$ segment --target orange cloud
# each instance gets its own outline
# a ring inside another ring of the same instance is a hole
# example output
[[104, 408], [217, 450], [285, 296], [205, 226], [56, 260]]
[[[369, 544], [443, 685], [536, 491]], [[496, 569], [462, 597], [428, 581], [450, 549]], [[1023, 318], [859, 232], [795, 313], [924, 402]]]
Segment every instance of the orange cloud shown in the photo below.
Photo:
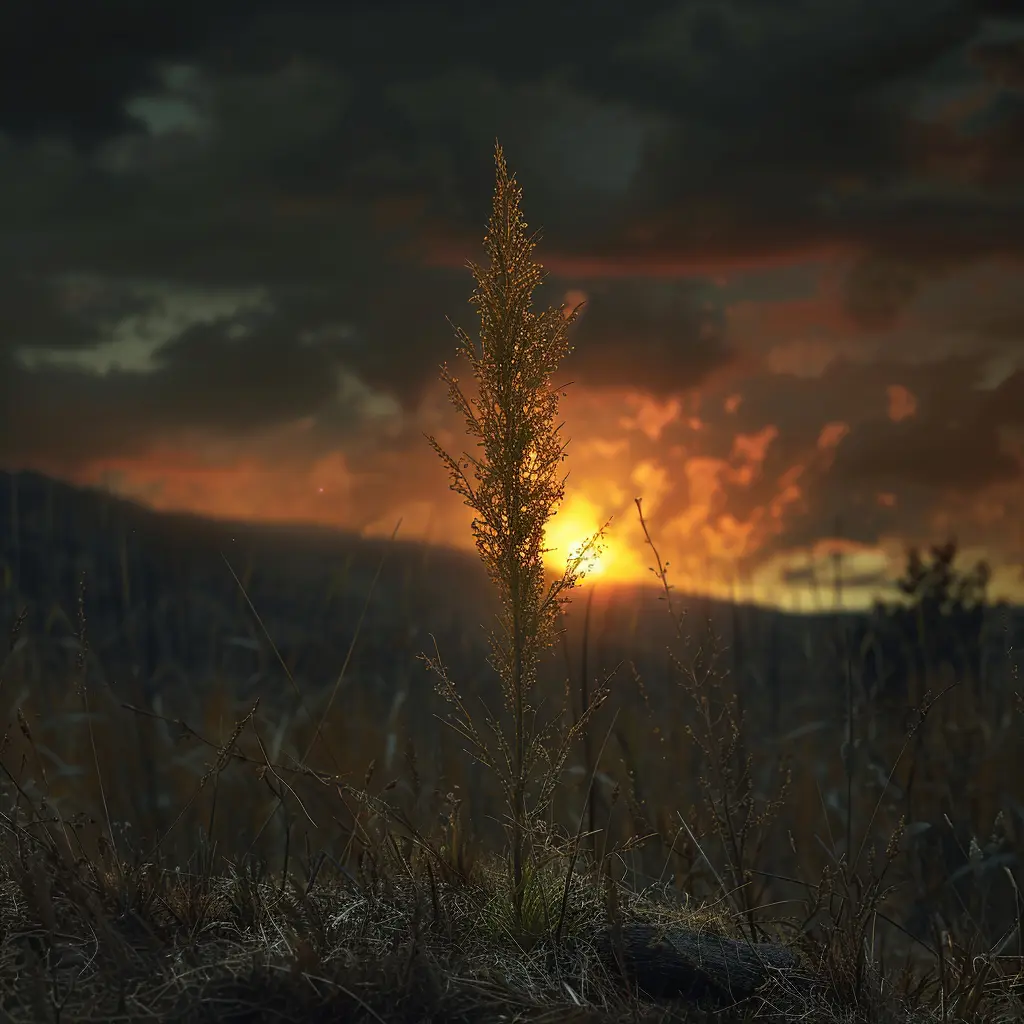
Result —
[[682, 410], [680, 400], [674, 397], [663, 403], [648, 395], [632, 394], [627, 396], [627, 404], [634, 408], [634, 414], [623, 416], [619, 421], [621, 426], [629, 430], [637, 430], [643, 433], [652, 441], [659, 440], [665, 427], [679, 418]]
[[777, 427], [773, 425], [768, 425], [755, 434], [743, 435], [736, 435], [733, 442], [732, 457], [745, 460], [749, 462], [759, 464], [763, 463], [770, 445], [780, 435]]
[[669, 475], [665, 468], [652, 460], [644, 460], [634, 468], [630, 478], [636, 489], [638, 495], [643, 498], [645, 514], [653, 514], [659, 506], [664, 497], [670, 489]]
[[905, 386], [896, 384], [887, 387], [888, 402], [888, 416], [895, 423], [914, 416], [917, 410], [917, 399]]
[[197, 452], [160, 446], [146, 456], [110, 459], [89, 463], [76, 476], [76, 482], [89, 485], [108, 485], [121, 495], [138, 500], [160, 511], [185, 511], [221, 519], [281, 521], [301, 521], [337, 526], [345, 525], [350, 513], [349, 500], [351, 479], [341, 455], [308, 466], [281, 466], [250, 455], [240, 455], [230, 462], [214, 461]]
[[849, 424], [842, 422], [832, 422], [825, 425], [820, 432], [817, 442], [817, 446], [819, 450], [824, 451], [832, 450], [849, 434], [850, 430]]

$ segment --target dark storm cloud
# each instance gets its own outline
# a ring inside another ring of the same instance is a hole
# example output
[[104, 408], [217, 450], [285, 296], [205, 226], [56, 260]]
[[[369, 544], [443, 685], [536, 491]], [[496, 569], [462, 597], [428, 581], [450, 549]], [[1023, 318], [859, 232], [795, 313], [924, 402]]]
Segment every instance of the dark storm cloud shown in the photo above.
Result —
[[[965, 509], [990, 486], [1020, 484], [1023, 468], [1006, 443], [1004, 429], [1019, 427], [1024, 417], [1024, 375], [1018, 371], [993, 389], [972, 387], [983, 378], [983, 360], [966, 357], [929, 365], [881, 364], [854, 369], [838, 363], [832, 371], [848, 382], [849, 402], [835, 384], [819, 389], [836, 401], [835, 415], [851, 426], [824, 472], [809, 459], [809, 470], [800, 479], [805, 504], [800, 514], [787, 517], [785, 528], [772, 543], [783, 549], [812, 543], [825, 530], [836, 529], [849, 540], [872, 545], [885, 535], [928, 539], [927, 526], [950, 500]], [[804, 433], [794, 432], [788, 420], [765, 465], [765, 483], [746, 496], [742, 490], [730, 497], [730, 508], [766, 499], [779, 472], [812, 448], [813, 425], [809, 423]], [[897, 422], [886, 415], [886, 382], [901, 383], [916, 397], [916, 413]], [[975, 523], [961, 523], [961, 540], [984, 544], [986, 531]]]
[[[859, 0], [830, 4], [680, 4], [624, 41], [621, 59], [601, 85], [589, 78], [589, 86], [662, 112], [676, 125], [654, 147], [635, 188], [652, 208], [644, 243], [649, 249], [699, 247], [712, 251], [844, 240], [880, 249], [927, 253], [944, 232], [948, 250], [1019, 249], [1020, 208], [1012, 205], [997, 214], [983, 202], [940, 195], [887, 197], [885, 187], [906, 173], [915, 174], [943, 152], [947, 136], [907, 131], [911, 104], [922, 89], [940, 91], [978, 79], [969, 73], [968, 43], [982, 27], [980, 5], [937, 0], [903, 4]], [[1000, 152], [1013, 133], [994, 124], [977, 132], [971, 144], [976, 153]], [[625, 253], [633, 247], [624, 239], [606, 250]]]
[[855, 433], [839, 448], [835, 468], [837, 480], [874, 485], [880, 490], [903, 484], [917, 484], [942, 492], [952, 492], [967, 496], [995, 483], [1021, 480], [1023, 467], [1005, 446], [1002, 430], [1024, 424], [1024, 373], [1017, 371], [994, 388], [974, 387], [982, 379], [979, 359], [954, 359], [919, 373], [919, 414], [900, 421], [874, 420]]
[[[1023, 204], [1010, 174], [1020, 156], [1019, 45], [1007, 36], [984, 37], [986, 14], [1011, 15], [1011, 6], [962, 0], [846, 0], [820, 5], [712, 0], [647, 3], [519, 4], [513, 25], [500, 6], [464, 3], [157, 0], [92, 5], [26, 0], [0, 12], [0, 277], [7, 450], [102, 452], [136, 445], [171, 427], [251, 428], [317, 412], [344, 431], [357, 427], [330, 399], [341, 368], [412, 406], [453, 347], [445, 317], [473, 326], [465, 301], [473, 285], [464, 269], [418, 265], [433, 240], [470, 239], [464, 255], [477, 256], [493, 176], [491, 145], [498, 134], [526, 191], [526, 216], [546, 229], [539, 256], [581, 254], [616, 259], [771, 253], [815, 245], [850, 245], [866, 251], [845, 288], [848, 311], [864, 328], [888, 326], [947, 262], [980, 252], [1020, 251]], [[566, 271], [551, 288], [586, 290], [590, 305], [577, 330], [573, 374], [586, 384], [628, 384], [664, 395], [693, 387], [731, 359], [722, 307], [709, 285], [587, 279]], [[145, 372], [69, 370], [46, 358], [26, 362], [23, 351], [81, 350], [108, 335], [111, 323], [154, 306], [131, 282], [157, 282], [167, 289], [260, 289], [266, 296], [265, 319], [248, 326], [235, 315], [182, 324]], [[910, 109], [924, 95], [983, 82], [994, 91], [965, 124], [940, 114], [918, 130], [907, 130]], [[804, 386], [784, 414], [800, 421], [809, 405], [838, 418], [837, 399]], [[966, 160], [989, 195], [945, 179]], [[931, 174], [939, 185], [923, 192], [892, 187]], [[67, 280], [92, 281], [77, 298]]]
[[726, 364], [732, 358], [725, 337], [725, 325], [722, 307], [711, 288], [684, 281], [612, 281], [586, 282], [588, 297], [574, 333], [575, 351], [567, 363], [567, 371], [580, 383], [597, 387], [620, 387], [623, 383], [623, 359], [632, 363], [627, 383], [660, 397], [687, 392], [701, 383], [710, 372]]
[[85, 278], [43, 279], [25, 274], [11, 273], [0, 278], [0, 304], [3, 326], [0, 336], [0, 348], [40, 345], [73, 348], [93, 346], [103, 340], [106, 327], [125, 316], [142, 311], [150, 305], [150, 301], [101, 280]]
[[927, 272], [916, 262], [871, 254], [859, 260], [846, 277], [844, 295], [846, 310], [855, 323], [867, 330], [885, 327], [891, 324], [918, 292]]
[[155, 83], [154, 60], [190, 54], [197, 43], [212, 35], [211, 5], [160, 0], [141, 5], [130, 0], [112, 0], [100, 6], [79, 4], [69, 0], [17, 0], [4, 6], [0, 19], [0, 129], [20, 141], [44, 134], [70, 138], [77, 144], [89, 145], [128, 126], [123, 104], [126, 97]]
[[837, 461], [837, 472], [849, 480], [869, 480], [882, 488], [904, 483], [918, 484], [944, 492], [957, 491], [968, 493], [971, 488], [982, 489], [994, 483], [1020, 478], [1019, 462], [1002, 449], [996, 428], [983, 420], [955, 418], [949, 421], [933, 422], [908, 422], [890, 425], [876, 424], [865, 427]]
[[1016, 39], [1011, 41], [994, 42], [975, 46], [971, 52], [973, 58], [989, 79], [1017, 91], [1024, 91], [1024, 39]]
[[169, 417], [180, 415], [200, 427], [248, 429], [284, 421], [318, 409], [331, 398], [336, 388], [335, 373], [337, 362], [331, 351], [331, 341], [291, 344], [291, 325], [271, 322], [238, 336], [231, 336], [230, 324], [220, 323], [192, 326], [155, 354], [160, 367], [152, 382], [152, 401]]
[[[0, 94], [13, 99], [0, 112], [0, 126], [20, 140], [49, 132], [95, 146], [132, 126], [125, 99], [160, 87], [154, 60], [194, 61], [214, 76], [273, 76], [291, 61], [303, 59], [351, 81], [351, 102], [333, 112], [335, 131], [322, 134], [319, 158], [306, 146], [291, 154], [275, 153], [274, 179], [307, 189], [316, 182], [374, 185], [372, 170], [407, 168], [435, 189], [451, 186], [475, 229], [490, 180], [489, 143], [498, 128], [522, 170], [566, 155], [556, 150], [544, 155], [544, 110], [528, 111], [532, 99], [577, 115], [577, 136], [587, 106], [573, 110], [560, 93], [622, 108], [623, 117], [657, 116], [663, 128], [650, 139], [648, 158], [635, 183], [630, 206], [655, 212], [674, 200], [693, 213], [717, 200], [724, 207], [717, 233], [727, 244], [758, 229], [829, 234], [831, 225], [818, 205], [831, 176], [877, 178], [897, 172], [908, 155], [899, 88], [916, 75], [931, 76], [939, 87], [954, 73], [943, 62], [967, 61], [968, 48], [993, 5], [959, 0], [922, 0], [894, 5], [885, 0], [845, 0], [825, 5], [694, 0], [634, 5], [627, 18], [618, 3], [517, 6], [527, 42], [487, 5], [393, 3], [338, 6], [323, 2], [154, 3], [114, 4], [85, 16], [80, 4], [24, 3], [13, 8], [22, 13], [6, 38], [24, 41], [2, 66], [12, 85]], [[979, 72], [1005, 79], [1006, 43], [975, 45]], [[580, 213], [566, 182], [546, 224]], [[311, 96], [289, 108], [301, 123], [324, 99]], [[613, 148], [587, 155], [594, 166], [616, 159]], [[548, 207], [543, 183], [531, 187], [538, 206]], [[250, 174], [267, 171], [257, 160]], [[540, 20], [544, 32], [529, 31]]]
[[143, 372], [115, 369], [92, 378], [84, 389], [82, 373], [57, 366], [33, 371], [11, 366], [4, 376], [4, 405], [15, 428], [0, 435], [0, 458], [35, 456], [49, 461], [143, 453], [153, 441], [184, 428], [209, 428], [243, 432], [291, 421], [331, 405], [338, 393], [338, 341], [329, 337], [292, 345], [290, 336], [282, 337], [282, 328], [290, 335], [290, 328], [271, 317], [240, 334], [236, 320], [194, 325], [155, 352], [156, 370]]

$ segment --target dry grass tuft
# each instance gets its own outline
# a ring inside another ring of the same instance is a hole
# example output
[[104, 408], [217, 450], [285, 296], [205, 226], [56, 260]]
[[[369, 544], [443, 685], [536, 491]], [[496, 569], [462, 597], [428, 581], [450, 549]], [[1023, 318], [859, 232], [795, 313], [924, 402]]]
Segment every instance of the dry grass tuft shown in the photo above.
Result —
[[[570, 749], [607, 696], [607, 689], [598, 691], [553, 753], [543, 746], [553, 727], [532, 728], [536, 713], [527, 701], [536, 683], [538, 658], [554, 642], [560, 606], [583, 573], [581, 568], [600, 543], [602, 530], [578, 548], [560, 578], [547, 582], [544, 560], [544, 530], [564, 496], [563, 462], [566, 457], [558, 420], [560, 390], [552, 384], [561, 359], [569, 352], [568, 334], [581, 308], [552, 307], [538, 314], [532, 310], [532, 294], [543, 278], [542, 267], [532, 259], [537, 236], [528, 236], [520, 208], [522, 191], [508, 172], [502, 148], [495, 144], [496, 181], [492, 212], [484, 242], [490, 266], [469, 265], [478, 286], [472, 298], [481, 320], [479, 349], [464, 330], [456, 329], [459, 351], [472, 367], [477, 393], [469, 397], [446, 365], [441, 372], [452, 403], [462, 416], [480, 454], [450, 455], [432, 436], [429, 440], [449, 471], [452, 488], [475, 513], [472, 525], [478, 553], [501, 598], [498, 630], [490, 635], [492, 663], [499, 676], [514, 723], [510, 741], [489, 712], [485, 721], [496, 740], [496, 751], [484, 740], [437, 653], [426, 660], [438, 677], [438, 692], [456, 708], [455, 728], [469, 744], [474, 757], [499, 776], [510, 814], [511, 834], [512, 905], [517, 929], [525, 927], [528, 842], [532, 826], [548, 809]], [[540, 760], [548, 762], [533, 802], [528, 804], [528, 785]]]

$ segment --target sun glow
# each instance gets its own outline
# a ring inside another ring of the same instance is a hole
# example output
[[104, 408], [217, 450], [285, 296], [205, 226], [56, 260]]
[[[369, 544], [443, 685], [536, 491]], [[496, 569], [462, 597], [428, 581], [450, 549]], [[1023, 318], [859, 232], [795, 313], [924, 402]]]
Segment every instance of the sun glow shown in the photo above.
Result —
[[[594, 537], [608, 519], [594, 504], [580, 495], [567, 500], [548, 524], [545, 534], [545, 546], [549, 549], [545, 555], [545, 563], [550, 571], [560, 574], [564, 571], [567, 561], [577, 555]], [[636, 572], [631, 552], [616, 540], [613, 523], [605, 533], [585, 554], [579, 569], [586, 583], [598, 580], [622, 582], [632, 578]]]

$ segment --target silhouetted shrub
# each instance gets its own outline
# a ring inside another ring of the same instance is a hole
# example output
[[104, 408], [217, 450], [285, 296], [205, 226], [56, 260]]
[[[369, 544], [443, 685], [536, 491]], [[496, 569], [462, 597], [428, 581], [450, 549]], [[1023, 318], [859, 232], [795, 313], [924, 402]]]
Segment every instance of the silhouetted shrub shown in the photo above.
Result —
[[957, 542], [953, 539], [944, 544], [930, 546], [927, 557], [916, 547], [909, 548], [906, 572], [896, 583], [905, 600], [890, 602], [877, 601], [870, 618], [856, 629], [856, 646], [861, 658], [864, 683], [868, 690], [883, 696], [904, 698], [913, 691], [913, 682], [951, 672], [954, 679], [968, 683], [980, 680], [983, 669], [983, 636], [990, 568], [983, 560], [967, 571], [956, 569]]

